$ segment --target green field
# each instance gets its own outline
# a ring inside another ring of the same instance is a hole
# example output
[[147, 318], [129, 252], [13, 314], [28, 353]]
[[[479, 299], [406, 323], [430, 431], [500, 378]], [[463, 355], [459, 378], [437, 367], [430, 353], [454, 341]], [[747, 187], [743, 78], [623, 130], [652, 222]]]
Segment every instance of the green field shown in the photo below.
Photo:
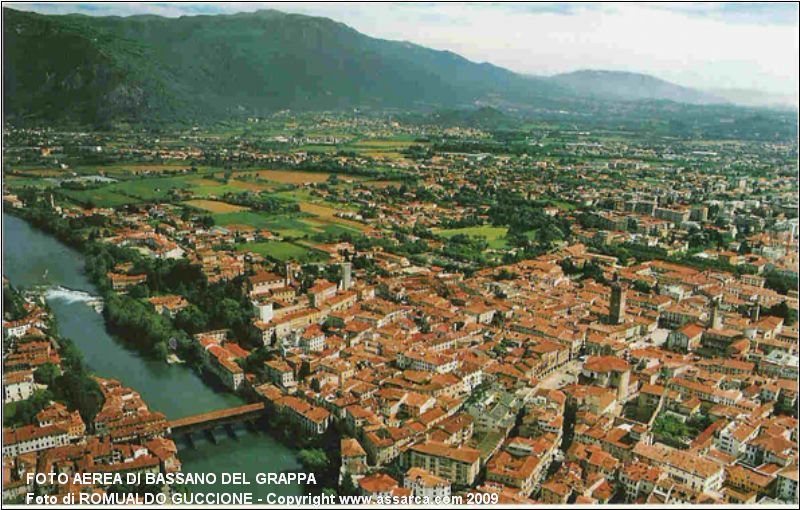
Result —
[[503, 249], [508, 248], [505, 238], [507, 231], [507, 227], [496, 227], [488, 225], [482, 225], [484, 226], [466, 227], [453, 229], [433, 230], [435, 234], [448, 238], [461, 234], [473, 237], [481, 237], [486, 240], [490, 248], [495, 249]]
[[221, 226], [237, 224], [240, 225], [249, 225], [259, 229], [270, 229], [274, 222], [275, 216], [270, 216], [266, 214], [250, 211], [242, 211], [230, 213], [221, 213], [213, 214], [212, 216], [216, 224]]
[[356, 235], [362, 233], [357, 229], [346, 225], [338, 224], [327, 224], [323, 225], [320, 225], [321, 230], [327, 234], [338, 236], [345, 234], [351, 234]]
[[570, 212], [575, 210], [576, 206], [572, 203], [561, 200], [550, 200], [551, 205], [560, 209], [564, 211]]
[[139, 179], [134, 179], [113, 184], [103, 188], [105, 189], [117, 192], [147, 201], [161, 201], [170, 199], [170, 190], [187, 189], [191, 187], [191, 181], [198, 178], [195, 176], [181, 176], [179, 177], [158, 177]]
[[136, 178], [122, 181], [102, 187], [101, 190], [130, 196], [145, 201], [165, 201], [171, 198], [170, 194], [171, 190], [184, 190], [192, 193], [200, 197], [221, 196], [226, 193], [239, 193], [247, 191], [247, 187], [236, 182], [226, 184], [192, 175], [184, 176]]
[[288, 242], [280, 241], [266, 241], [264, 242], [241, 244], [236, 245], [236, 249], [240, 251], [249, 251], [281, 261], [294, 260], [300, 262], [319, 262], [327, 259], [327, 255], [319, 251]]
[[317, 227], [311, 224], [302, 217], [291, 215], [279, 215], [255, 212], [256, 211], [239, 211], [241, 212], [223, 213], [212, 214], [215, 224], [223, 226], [236, 224], [241, 225], [249, 225], [259, 229], [263, 229], [275, 232], [284, 237], [302, 237], [323, 231], [322, 227]]
[[92, 206], [106, 208], [120, 207], [129, 204], [137, 203], [139, 200], [110, 190], [109, 187], [95, 189], [79, 190], [59, 189], [58, 194], [69, 199], [71, 201], [86, 206]]
[[55, 187], [55, 184], [40, 178], [30, 177], [4, 176], [3, 183], [10, 189], [18, 189], [28, 187], [41, 188], [39, 189]]

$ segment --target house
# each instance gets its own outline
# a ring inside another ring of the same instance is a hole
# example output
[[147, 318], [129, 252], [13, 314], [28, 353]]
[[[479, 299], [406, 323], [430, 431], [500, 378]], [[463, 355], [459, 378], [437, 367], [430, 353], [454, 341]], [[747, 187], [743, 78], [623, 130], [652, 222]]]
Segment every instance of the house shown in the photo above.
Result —
[[311, 306], [315, 307], [319, 307], [326, 301], [334, 296], [337, 290], [337, 284], [329, 281], [320, 279], [315, 281], [313, 286], [308, 289], [308, 294], [311, 300]]
[[270, 381], [277, 385], [287, 389], [292, 388], [297, 385], [294, 378], [294, 371], [288, 363], [280, 359], [275, 359], [273, 360], [265, 361], [264, 364], [267, 375]]
[[342, 461], [342, 469], [346, 472], [355, 474], [363, 472], [367, 465], [367, 454], [356, 438], [343, 438], [340, 442], [340, 449]]
[[288, 285], [288, 277], [286, 278], [274, 273], [264, 271], [260, 271], [248, 279], [251, 296], [267, 293], [271, 291]]
[[3, 403], [14, 402], [27, 399], [33, 394], [35, 386], [33, 374], [33, 370], [22, 370], [24, 371], [8, 372], [3, 374]]
[[149, 298], [148, 300], [154, 307], [157, 313], [173, 318], [182, 310], [189, 306], [189, 302], [181, 296], [173, 295], [168, 295], [164, 296], [157, 296]]
[[325, 334], [319, 325], [313, 324], [304, 330], [300, 337], [300, 346], [306, 353], [311, 352], [318, 352], [324, 350], [325, 346]]
[[418, 467], [458, 485], [469, 486], [474, 483], [480, 468], [480, 451], [467, 447], [452, 447], [438, 442], [426, 442], [414, 445], [408, 449], [408, 464], [412, 467]]
[[617, 400], [624, 401], [628, 396], [631, 368], [625, 360], [610, 356], [593, 356], [587, 358], [581, 373], [582, 376], [592, 384], [598, 386], [605, 388], [615, 388], [617, 391]]
[[112, 284], [112, 289], [121, 293], [126, 292], [128, 288], [142, 284], [147, 281], [147, 274], [130, 275], [111, 272], [107, 272], [107, 276], [110, 280]]
[[695, 491], [703, 493], [717, 491], [721, 488], [725, 476], [724, 466], [704, 457], [693, 451], [680, 450], [658, 443], [651, 445], [640, 442], [634, 447], [633, 455], [642, 461], [661, 468], [668, 476], [676, 482], [682, 484]]
[[358, 483], [361, 495], [372, 496], [374, 502], [378, 498], [389, 498], [393, 495], [395, 490], [399, 488], [399, 484], [395, 479], [388, 475], [383, 473], [375, 473], [359, 479]]
[[417, 498], [427, 498], [430, 502], [435, 500], [442, 501], [450, 496], [451, 490], [451, 483], [442, 477], [436, 476], [421, 468], [413, 467], [406, 472], [403, 482], [403, 486], [411, 490], [412, 495]]
[[698, 324], [694, 323], [689, 323], [684, 325], [677, 330], [670, 332], [667, 338], [667, 348], [681, 352], [692, 352], [700, 347], [704, 328]]
[[315, 406], [301, 399], [291, 396], [285, 396], [277, 404], [281, 409], [283, 413], [289, 417], [290, 421], [300, 426], [301, 430], [306, 434], [319, 435], [323, 434], [327, 429], [331, 420], [331, 413], [324, 408]]
[[66, 428], [56, 425], [50, 425], [43, 427], [36, 425], [28, 425], [17, 428], [3, 428], [3, 457], [15, 457], [25, 453], [38, 451], [55, 447], [67, 445], [70, 441], [70, 437]]

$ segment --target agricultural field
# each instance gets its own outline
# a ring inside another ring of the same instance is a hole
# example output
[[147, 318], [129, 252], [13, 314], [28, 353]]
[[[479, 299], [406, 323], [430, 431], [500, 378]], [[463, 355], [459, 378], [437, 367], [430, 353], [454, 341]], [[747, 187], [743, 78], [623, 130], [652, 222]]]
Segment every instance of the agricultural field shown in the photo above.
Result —
[[245, 176], [257, 176], [258, 178], [267, 180], [271, 182], [286, 184], [301, 185], [307, 183], [317, 183], [326, 182], [331, 174], [323, 172], [307, 172], [287, 170], [257, 170], [253, 171], [233, 172], [233, 178]]
[[[33, 168], [15, 168], [14, 171], [27, 177], [71, 177], [73, 172], [71, 169], [49, 168], [41, 168], [35, 167]], [[4, 176], [5, 178], [9, 178], [11, 176]]]
[[416, 143], [412, 140], [384, 139], [363, 139], [365, 140], [360, 140], [353, 144], [354, 147], [386, 148], [403, 149]]
[[96, 207], [107, 208], [120, 207], [125, 205], [138, 203], [140, 201], [133, 197], [122, 194], [109, 189], [109, 187], [104, 188], [80, 190], [63, 189], [59, 189], [57, 193], [60, 196], [86, 207]]
[[170, 199], [170, 191], [175, 190], [185, 190], [189, 188], [192, 180], [197, 180], [197, 176], [182, 176], [180, 177], [170, 177], [133, 179], [119, 182], [105, 187], [104, 189], [135, 197], [147, 201], [163, 201]]
[[239, 181], [231, 181], [227, 184], [195, 175], [184, 175], [186, 176], [137, 178], [122, 181], [102, 187], [96, 190], [116, 193], [139, 199], [143, 201], [165, 201], [170, 199], [172, 190], [179, 190], [191, 193], [199, 197], [219, 197], [227, 193], [238, 193], [256, 190], [267, 189], [267, 185], [263, 187], [253, 183], [246, 183]]
[[10, 189], [18, 189], [27, 187], [42, 188], [50, 188], [56, 186], [53, 182], [43, 179], [31, 177], [10, 176], [3, 176], [3, 183]]
[[360, 153], [364, 155], [368, 156], [374, 159], [379, 159], [383, 158], [393, 160], [402, 159], [404, 158], [404, 154], [394, 151], [366, 151]]
[[235, 225], [248, 225], [258, 229], [265, 229], [276, 233], [284, 237], [298, 238], [312, 235], [319, 232], [314, 227], [307, 222], [303, 218], [292, 215], [278, 215], [263, 213], [252, 211], [241, 211], [237, 212], [223, 213], [212, 214], [215, 224], [222, 226]]
[[296, 260], [300, 262], [318, 262], [326, 260], [327, 256], [325, 253], [293, 243], [282, 241], [265, 241], [263, 242], [240, 244], [236, 246], [236, 250], [253, 252], [265, 257], [269, 257], [281, 261], [292, 260]]
[[194, 179], [187, 182], [191, 192], [198, 196], [206, 197], [213, 196], [221, 196], [227, 193], [241, 193], [247, 191], [260, 191], [268, 186], [261, 187], [253, 183], [244, 183], [240, 181], [231, 180], [227, 183], [224, 183], [209, 179]]
[[366, 140], [360, 140], [343, 148], [343, 150], [352, 150], [364, 155], [377, 159], [383, 158], [392, 160], [403, 159], [405, 155], [400, 152], [416, 142], [409, 140], [387, 139], [368, 139]]
[[507, 227], [498, 227], [487, 225], [481, 226], [467, 227], [452, 229], [438, 229], [434, 230], [435, 234], [440, 235], [448, 239], [459, 234], [466, 235], [472, 237], [481, 237], [485, 239], [491, 249], [504, 249], [508, 247], [505, 238], [507, 231]]
[[241, 211], [237, 212], [219, 213], [212, 215], [216, 225], [224, 226], [237, 224], [242, 225], [249, 225], [259, 229], [269, 229], [274, 223], [275, 216], [269, 216], [265, 214], [252, 211]]
[[299, 204], [301, 212], [309, 214], [316, 217], [314, 221], [324, 224], [338, 224], [362, 231], [367, 230], [366, 226], [358, 222], [335, 216], [335, 214], [342, 211], [330, 207], [311, 202], [301, 201]]
[[175, 173], [179, 173], [191, 169], [191, 164], [184, 162], [179, 163], [162, 164], [150, 163], [132, 163], [128, 164], [122, 163], [100, 167], [96, 167], [92, 170], [101, 171], [106, 174], [117, 175], [143, 175]]
[[564, 211], [570, 212], [575, 210], [576, 206], [572, 203], [561, 200], [550, 200], [550, 204], [555, 207]]
[[233, 213], [250, 210], [249, 208], [219, 201], [211, 200], [197, 199], [183, 202], [182, 203], [189, 206], [215, 213]]
[[402, 183], [398, 181], [380, 180], [374, 181], [366, 181], [361, 184], [366, 187], [370, 187], [378, 189], [386, 188], [392, 186], [400, 186]]

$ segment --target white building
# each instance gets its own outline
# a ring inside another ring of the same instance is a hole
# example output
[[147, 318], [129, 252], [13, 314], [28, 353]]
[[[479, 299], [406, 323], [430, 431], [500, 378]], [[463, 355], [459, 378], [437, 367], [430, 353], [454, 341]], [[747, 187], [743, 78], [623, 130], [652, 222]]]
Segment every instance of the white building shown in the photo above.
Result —
[[18, 372], [13, 372], [4, 374], [3, 381], [3, 387], [4, 403], [14, 402], [27, 399], [32, 395], [35, 388], [34, 380], [32, 371], [22, 371]]
[[411, 467], [404, 476], [403, 487], [411, 489], [412, 495], [416, 498], [428, 498], [429, 501], [434, 501], [436, 497], [440, 502], [445, 498], [449, 498], [451, 491], [451, 483], [446, 479], [436, 476], [421, 468], [417, 467]]
[[14, 429], [4, 429], [3, 438], [3, 457], [10, 457], [17, 456], [24, 453], [32, 452], [67, 445], [69, 442], [69, 435], [67, 430], [59, 426], [54, 425], [43, 427], [39, 427], [36, 425], [29, 425]]

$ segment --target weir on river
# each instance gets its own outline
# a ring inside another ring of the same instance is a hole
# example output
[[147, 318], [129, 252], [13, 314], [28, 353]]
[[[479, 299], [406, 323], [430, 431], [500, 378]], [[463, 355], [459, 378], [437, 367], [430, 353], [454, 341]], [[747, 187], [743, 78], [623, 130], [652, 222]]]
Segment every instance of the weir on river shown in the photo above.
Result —
[[[163, 361], [149, 358], [134, 348], [108, 334], [102, 316], [90, 304], [97, 299], [98, 292], [83, 272], [83, 258], [81, 254], [18, 218], [3, 213], [3, 273], [14, 286], [25, 288], [47, 285], [45, 297], [57, 320], [60, 335], [71, 339], [82, 352], [88, 367], [99, 376], [117, 379], [139, 392], [151, 409], [162, 412], [171, 420], [246, 404], [244, 400], [228, 391], [212, 376], [202, 378], [188, 367], [179, 364], [169, 365]], [[177, 443], [183, 472], [203, 473], [244, 472], [253, 480], [257, 473], [295, 471], [301, 468], [293, 451], [280, 443], [263, 430], [255, 428], [243, 434], [225, 435], [213, 442], [201, 436]], [[301, 494], [304, 488], [300, 484], [270, 487], [271, 491], [283, 494]], [[223, 492], [236, 491], [235, 487], [220, 484], [210, 487], [194, 487], [195, 490]]]
[[94, 308], [96, 312], [101, 313], [103, 309], [103, 299], [88, 292], [79, 290], [72, 289], [59, 285], [53, 286], [40, 286], [34, 287], [34, 290], [41, 291], [47, 301], [56, 300], [63, 300], [67, 302], [80, 302], [85, 304]]

